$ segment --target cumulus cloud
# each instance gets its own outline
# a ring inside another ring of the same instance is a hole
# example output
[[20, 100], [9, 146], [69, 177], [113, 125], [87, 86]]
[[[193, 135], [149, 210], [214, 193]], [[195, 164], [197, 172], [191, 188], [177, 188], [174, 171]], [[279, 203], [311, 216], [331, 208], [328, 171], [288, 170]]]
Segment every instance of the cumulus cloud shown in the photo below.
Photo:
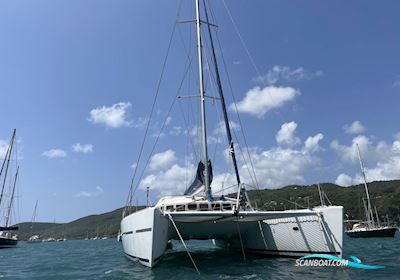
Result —
[[348, 186], [353, 185], [353, 178], [346, 174], [343, 173], [339, 175], [338, 176], [335, 182], [337, 185], [344, 186]]
[[157, 172], [148, 175], [142, 180], [140, 184], [140, 188], [145, 189], [148, 187], [152, 190], [156, 190], [160, 195], [179, 194], [183, 194], [187, 187], [188, 183], [192, 178], [195, 168], [193, 164], [187, 167], [175, 164], [166, 170], [161, 170]]
[[[331, 147], [336, 151], [344, 162], [351, 162], [354, 164], [358, 164], [358, 160], [356, 150], [356, 144], [358, 143], [365, 166], [366, 177], [368, 181], [373, 181], [392, 180], [400, 178], [400, 139], [396, 138], [391, 144], [387, 144], [386, 142], [382, 141], [375, 143], [372, 140], [365, 136], [357, 136], [352, 140], [352, 144], [348, 146], [339, 144], [339, 142], [335, 141], [331, 143]], [[341, 174], [336, 178], [336, 183], [343, 185], [360, 184], [363, 180], [361, 172], [358, 172], [353, 175]]]
[[43, 156], [53, 159], [54, 158], [63, 158], [67, 157], [67, 152], [61, 149], [55, 148], [57, 149], [51, 149], [42, 153]]
[[275, 138], [278, 144], [282, 144], [293, 145], [297, 144], [301, 141], [300, 140], [299, 138], [294, 136], [294, 133], [298, 125], [293, 121], [291, 122], [282, 124], [282, 125]]
[[[314, 153], [300, 149], [276, 147], [268, 150], [262, 150], [258, 148], [254, 148], [250, 149], [250, 155], [252, 162], [252, 166], [256, 175], [259, 187], [263, 189], [266, 188], [270, 189], [279, 188], [291, 184], [301, 184], [305, 183], [304, 173], [309, 169], [319, 164], [319, 157]], [[235, 174], [231, 172], [224, 173], [215, 175], [212, 185], [213, 191], [219, 193], [219, 192], [223, 186], [227, 187], [235, 185], [236, 181]], [[244, 161], [242, 156], [238, 156], [239, 164], [239, 169], [242, 181], [246, 183], [254, 186], [255, 182], [253, 176], [250, 176], [249, 168], [251, 168], [250, 162], [248, 158]], [[233, 191], [231, 189], [228, 193]]]
[[258, 77], [254, 80], [265, 83], [270, 85], [278, 83], [280, 81], [289, 82], [293, 82], [303, 80], [310, 80], [322, 76], [323, 72], [319, 70], [314, 72], [307, 70], [302, 67], [295, 68], [293, 69], [289, 66], [282, 66], [276, 65], [271, 69], [263, 76]]
[[333, 140], [330, 145], [333, 150], [338, 154], [342, 161], [347, 162], [354, 163], [358, 163], [357, 149], [357, 145], [359, 146], [362, 156], [365, 161], [377, 161], [384, 160], [391, 155], [391, 147], [385, 141], [380, 141], [375, 144], [373, 142], [368, 136], [360, 135], [353, 138], [351, 145], [345, 146], [347, 145], [340, 144], [338, 140]]
[[344, 125], [343, 128], [346, 133], [351, 134], [359, 134], [365, 131], [365, 126], [359, 121], [357, 120], [353, 122], [354, 123]]
[[[244, 113], [261, 118], [269, 111], [273, 109], [281, 107], [293, 99], [300, 94], [300, 91], [291, 87], [284, 87], [268, 86], [263, 88], [255, 87], [249, 90], [243, 100], [239, 101], [236, 105], [238, 111]], [[235, 110], [235, 104], [231, 104], [229, 107], [230, 110]]]
[[319, 133], [314, 136], [311, 136], [306, 139], [304, 143], [304, 150], [312, 153], [316, 152], [322, 149], [321, 148], [318, 143], [324, 138], [323, 134]]
[[93, 145], [91, 144], [83, 144], [77, 143], [72, 146], [72, 150], [75, 152], [82, 153], [89, 153], [93, 152]]
[[[323, 134], [319, 133], [315, 135], [308, 137], [301, 146], [296, 149], [290, 146], [284, 147], [278, 146], [267, 150], [255, 147], [249, 149], [249, 153], [252, 160], [252, 164], [261, 188], [278, 188], [290, 184], [300, 184], [305, 183], [305, 174], [307, 170], [318, 165], [320, 161], [317, 152], [321, 150], [319, 143], [323, 138]], [[178, 162], [175, 162], [167, 168], [150, 171], [140, 184], [140, 187], [144, 189], [148, 187], [155, 190], [162, 195], [183, 193], [192, 180], [195, 172], [195, 167], [192, 163], [188, 168]], [[233, 171], [218, 173], [214, 171], [214, 178], [212, 184], [213, 192], [221, 194], [220, 189], [235, 185], [236, 181], [235, 175]], [[238, 163], [242, 181], [249, 184], [254, 185], [255, 183], [249, 173], [250, 163], [247, 153], [243, 155], [240, 149], [236, 149]], [[225, 193], [232, 192], [231, 189]], [[299, 144], [303, 142], [299, 139]], [[226, 162], [229, 162], [226, 156]]]
[[170, 149], [163, 152], [158, 153], [153, 155], [150, 160], [149, 167], [152, 170], [156, 170], [164, 168], [166, 168], [172, 165], [176, 160], [175, 152], [172, 150]]
[[91, 191], [82, 191], [76, 194], [75, 196], [78, 197], [88, 198], [95, 197], [102, 195], [104, 192], [103, 188], [102, 188], [99, 186], [97, 186], [94, 191], [90, 192]]
[[127, 120], [128, 109], [129, 110], [131, 106], [131, 102], [120, 102], [108, 107], [104, 106], [92, 109], [90, 112], [90, 117], [87, 119], [94, 124], [103, 124], [108, 127], [113, 128], [117, 128], [125, 126], [128, 127], [133, 125], [134, 122]]

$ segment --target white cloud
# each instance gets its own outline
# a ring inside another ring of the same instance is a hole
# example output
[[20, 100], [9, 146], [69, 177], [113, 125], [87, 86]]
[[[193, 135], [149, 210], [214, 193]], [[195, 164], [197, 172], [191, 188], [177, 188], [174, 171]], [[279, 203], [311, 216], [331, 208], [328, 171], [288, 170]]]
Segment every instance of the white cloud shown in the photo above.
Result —
[[275, 137], [278, 144], [286, 144], [290, 146], [297, 144], [301, 141], [300, 140], [299, 138], [294, 136], [294, 133], [297, 127], [297, 122], [296, 124], [293, 120], [292, 122], [283, 124], [278, 132]]
[[[293, 100], [296, 96], [300, 94], [300, 91], [291, 87], [283, 87], [267, 86], [262, 89], [259, 87], [255, 87], [249, 90], [246, 94], [245, 98], [237, 103], [237, 110], [240, 112], [247, 113], [251, 115], [256, 117], [261, 118], [269, 111], [273, 109], [281, 107], [288, 102]], [[232, 104], [229, 106], [230, 110], [235, 110], [235, 106], [236, 105]]]
[[321, 148], [318, 143], [324, 138], [323, 134], [319, 133], [314, 136], [311, 136], [306, 139], [304, 143], [304, 150], [312, 153], [316, 152], [322, 149]]
[[[226, 130], [225, 123], [224, 121], [220, 121], [216, 126], [213, 131], [213, 134], [216, 135], [224, 135], [226, 134]], [[240, 129], [240, 125], [237, 123], [233, 121], [229, 121], [229, 124], [231, 131], [237, 131]]]
[[173, 150], [169, 149], [164, 152], [158, 153], [153, 155], [150, 160], [149, 167], [152, 170], [158, 170], [163, 168], [167, 168], [173, 164], [176, 160], [175, 152]]
[[[304, 150], [300, 150], [289, 148], [276, 147], [268, 150], [260, 150], [256, 148], [250, 149], [250, 155], [259, 186], [262, 189], [266, 188], [271, 189], [282, 187], [291, 184], [301, 184], [305, 183], [304, 173], [309, 169], [319, 164], [319, 158], [314, 154]], [[236, 181], [234, 172], [229, 172], [215, 175], [212, 185], [214, 192], [218, 192], [222, 186], [228, 187], [234, 185]], [[239, 155], [238, 157], [239, 163], [239, 171], [243, 182], [254, 186], [255, 183], [249, 173], [250, 163], [246, 156], [246, 162], [243, 161], [243, 157]]]
[[182, 166], [178, 164], [173, 164], [169, 169], [160, 171], [152, 174], [147, 175], [141, 182], [140, 187], [145, 190], [148, 186], [151, 190], [155, 190], [161, 195], [178, 194], [182, 194], [186, 189], [189, 181], [193, 180], [192, 176], [194, 173], [194, 165], [191, 165], [187, 168]]
[[181, 126], [174, 126], [169, 130], [169, 134], [172, 135], [178, 136], [182, 134], [183, 132], [183, 130]]
[[282, 66], [276, 65], [268, 71], [266, 75], [258, 77], [254, 80], [265, 83], [270, 85], [275, 84], [282, 80], [286, 82], [293, 82], [303, 80], [310, 80], [322, 76], [323, 72], [319, 70], [314, 72], [306, 70], [302, 67], [300, 67], [293, 69], [289, 66]]
[[50, 158], [63, 158], [67, 157], [67, 153], [63, 150], [61, 149], [57, 149], [51, 149], [42, 153], [42, 155], [47, 157]]
[[[314, 136], [309, 136], [302, 146], [297, 149], [291, 148], [275, 147], [268, 150], [263, 150], [259, 148], [250, 148], [249, 151], [257, 178], [261, 188], [278, 188], [290, 184], [300, 184], [305, 183], [305, 172], [311, 168], [319, 165], [320, 160], [316, 153], [320, 150], [319, 143], [323, 136], [319, 133]], [[183, 193], [191, 182], [194, 176], [195, 166], [192, 164], [187, 168], [177, 162], [168, 168], [152, 171], [144, 178], [140, 185], [144, 189], [148, 186], [162, 195]], [[212, 184], [213, 192], [218, 192], [223, 186], [228, 187], [234, 185], [236, 181], [233, 171], [220, 173], [216, 173], [214, 167], [214, 178]], [[236, 149], [238, 163], [242, 181], [249, 184], [253, 184], [253, 180], [249, 174], [249, 170], [250, 166], [247, 154], [243, 155], [240, 153], [240, 149]], [[224, 193], [232, 192], [232, 188], [229, 191]], [[226, 161], [229, 162], [226, 156]]]
[[362, 154], [362, 158], [366, 161], [378, 161], [383, 160], [389, 157], [391, 153], [391, 148], [385, 141], [380, 141], [374, 145], [371, 139], [364, 135], [360, 135], [353, 138], [351, 145], [348, 146], [340, 144], [338, 140], [332, 141], [330, 147], [340, 156], [341, 160], [345, 162], [358, 163], [357, 146], [358, 145]]
[[110, 107], [105, 106], [93, 109], [90, 112], [90, 117], [87, 119], [94, 124], [103, 124], [108, 127], [113, 128], [117, 128], [125, 126], [132, 126], [133, 122], [127, 120], [127, 115], [128, 111], [131, 106], [131, 102], [120, 102], [115, 104]]
[[343, 173], [339, 175], [338, 176], [335, 182], [337, 185], [344, 186], [349, 186], [354, 184], [353, 179], [348, 175]]
[[94, 191], [91, 192], [87, 191], [82, 191], [76, 194], [75, 196], [78, 197], [82, 197], [87, 198], [96, 197], [102, 195], [104, 192], [103, 188], [102, 188], [99, 186], [97, 186]]
[[344, 125], [343, 128], [344, 129], [346, 133], [351, 134], [359, 134], [365, 131], [365, 126], [359, 121], [357, 120], [355, 121], [349, 125], [349, 124]]
[[[366, 177], [368, 181], [373, 181], [392, 180], [400, 178], [400, 140], [396, 138], [391, 144], [387, 144], [386, 142], [382, 141], [375, 143], [372, 140], [365, 136], [357, 136], [352, 140], [352, 144], [349, 146], [342, 145], [335, 141], [331, 143], [331, 147], [336, 151], [344, 162], [351, 162], [358, 165], [358, 161], [356, 149], [356, 143], [358, 143], [365, 166]], [[358, 172], [352, 176], [348, 175], [344, 176], [339, 175], [336, 181], [337, 183], [357, 184], [362, 182], [363, 180], [361, 172]]]
[[83, 145], [79, 143], [77, 143], [72, 146], [72, 149], [74, 152], [89, 153], [93, 152], [93, 145], [91, 144], [85, 144]]
[[4, 140], [0, 139], [0, 159], [3, 159], [6, 155], [8, 147], [8, 142]]
[[170, 116], [168, 116], [165, 121], [165, 125], [167, 125], [167, 126], [172, 122], [173, 118]]
[[135, 169], [137, 167], [137, 163], [136, 162], [132, 164], [131, 164], [130, 168], [133, 169]]

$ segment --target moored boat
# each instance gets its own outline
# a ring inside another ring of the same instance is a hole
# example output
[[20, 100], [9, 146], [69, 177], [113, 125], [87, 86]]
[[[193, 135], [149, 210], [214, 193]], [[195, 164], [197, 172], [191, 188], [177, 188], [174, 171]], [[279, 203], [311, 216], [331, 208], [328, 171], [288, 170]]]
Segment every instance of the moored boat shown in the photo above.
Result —
[[[133, 208], [130, 202], [136, 189], [129, 189], [128, 202], [123, 212], [118, 240], [122, 242], [123, 249], [126, 256], [148, 267], [154, 267], [162, 258], [169, 245], [171, 240], [180, 240], [186, 249], [194, 267], [198, 270], [196, 265], [187, 248], [185, 240], [193, 239], [204, 240], [211, 239], [216, 246], [227, 248], [240, 251], [244, 255], [248, 252], [280, 257], [293, 257], [316, 253], [342, 256], [343, 247], [343, 206], [320, 206], [308, 209], [277, 211], [263, 211], [256, 209], [248, 198], [245, 186], [242, 182], [237, 162], [233, 140], [215, 54], [212, 33], [210, 29], [212, 25], [209, 21], [207, 13], [206, 2], [202, 2], [205, 19], [200, 18], [201, 5], [200, 0], [196, 0], [196, 19], [192, 22], [196, 22], [199, 75], [198, 85], [199, 90], [201, 129], [201, 160], [198, 164], [193, 183], [189, 185], [183, 195], [161, 197], [156, 205], [151, 206], [147, 194], [147, 208], [132, 212]], [[213, 193], [211, 187], [213, 176], [212, 166], [208, 154], [205, 101], [206, 97], [220, 100], [228, 144], [229, 155], [232, 162], [236, 180], [235, 189], [235, 197], [227, 197]], [[214, 68], [214, 76], [218, 90], [218, 97], [210, 97], [205, 94], [203, 76], [203, 65], [202, 32], [199, 24], [204, 24], [207, 30], [209, 47]]]

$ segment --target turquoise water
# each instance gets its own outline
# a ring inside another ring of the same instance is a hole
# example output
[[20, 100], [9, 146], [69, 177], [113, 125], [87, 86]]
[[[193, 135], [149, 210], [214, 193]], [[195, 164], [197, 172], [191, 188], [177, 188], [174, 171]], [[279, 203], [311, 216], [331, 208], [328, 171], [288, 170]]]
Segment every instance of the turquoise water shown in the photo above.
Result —
[[174, 250], [169, 250], [155, 269], [149, 269], [124, 257], [121, 244], [113, 240], [68, 241], [64, 242], [29, 244], [21, 241], [17, 248], [0, 250], [0, 278], [5, 279], [126, 279], [267, 279], [400, 279], [400, 236], [398, 232], [396, 238], [368, 239], [355, 239], [345, 238], [345, 257], [352, 255], [359, 257], [364, 264], [377, 265], [385, 265], [385, 269], [375, 270], [363, 270], [351, 268], [325, 267], [295, 267], [295, 259], [286, 259], [260, 258], [256, 256], [247, 254], [244, 262], [241, 253], [233, 253], [226, 250], [214, 248], [210, 242], [200, 241], [190, 241], [188, 245], [202, 275], [197, 275], [181, 245], [177, 242], [174, 243]]

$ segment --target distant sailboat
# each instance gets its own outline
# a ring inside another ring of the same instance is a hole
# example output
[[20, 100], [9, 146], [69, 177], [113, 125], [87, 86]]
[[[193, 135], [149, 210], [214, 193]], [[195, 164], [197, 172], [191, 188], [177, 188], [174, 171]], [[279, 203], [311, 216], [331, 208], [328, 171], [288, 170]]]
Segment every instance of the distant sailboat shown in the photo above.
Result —
[[[37, 211], [38, 201], [38, 199], [35, 204], [33, 215], [31, 221], [31, 234], [33, 231], [34, 224], [36, 221]], [[38, 235], [32, 235], [27, 241], [27, 243], [41, 243], [40, 236]]]
[[97, 231], [95, 232], [97, 232], [95, 237], [91, 238], [91, 240], [98, 240], [99, 238], [99, 228], [97, 225]]
[[380, 223], [379, 218], [376, 207], [374, 207], [376, 219], [375, 219], [371, 204], [366, 176], [365, 173], [364, 166], [358, 144], [357, 145], [357, 152], [361, 170], [363, 177], [366, 197], [366, 201], [363, 197], [363, 203], [366, 217], [366, 221], [357, 222], [353, 225], [352, 229], [346, 231], [346, 233], [349, 237], [356, 238], [381, 237], [394, 237], [398, 227], [393, 227], [388, 224], [385, 226], [381, 226]]
[[[17, 235], [13, 234], [13, 231], [19, 230], [17, 226], [10, 226], [11, 219], [11, 210], [13, 206], [14, 195], [19, 171], [19, 167], [17, 167], [16, 173], [12, 185], [11, 193], [9, 196], [8, 206], [6, 206], [5, 213], [5, 225], [0, 227], [0, 248], [8, 248], [17, 246], [18, 240]], [[7, 176], [9, 172], [11, 159], [14, 153], [16, 156], [16, 152], [14, 151], [14, 147], [16, 136], [16, 129], [14, 129], [10, 142], [8, 146], [6, 154], [0, 170], [0, 179], [2, 179], [1, 191], [0, 196], [0, 210], [4, 200], [5, 188], [7, 181]]]

